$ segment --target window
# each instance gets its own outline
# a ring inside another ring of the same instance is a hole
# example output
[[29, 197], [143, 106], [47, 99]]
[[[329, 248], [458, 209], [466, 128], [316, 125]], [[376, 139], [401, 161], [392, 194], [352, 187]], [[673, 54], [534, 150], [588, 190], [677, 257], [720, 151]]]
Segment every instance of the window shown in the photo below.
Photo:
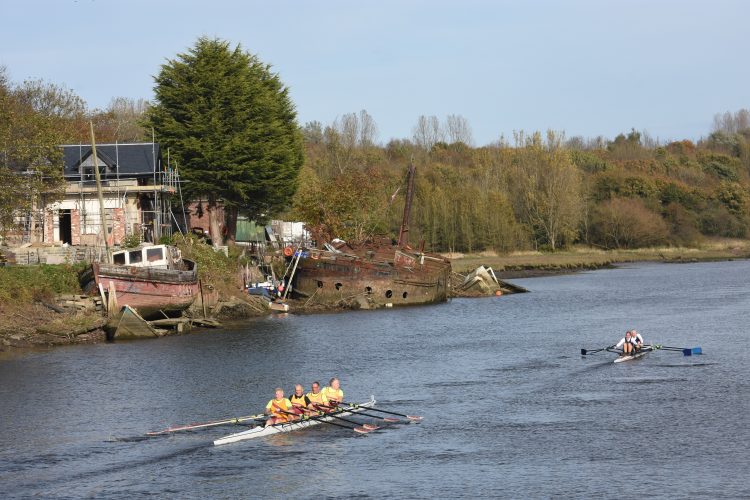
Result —
[[142, 254], [140, 250], [136, 250], [138, 251], [133, 251], [129, 252], [129, 261], [130, 265], [140, 263], [142, 262]]
[[121, 252], [113, 254], [113, 263], [117, 265], [125, 265], [126, 263], [126, 253], [124, 252]]
[[148, 262], [155, 262], [164, 259], [163, 252], [163, 248], [151, 248], [146, 250]]

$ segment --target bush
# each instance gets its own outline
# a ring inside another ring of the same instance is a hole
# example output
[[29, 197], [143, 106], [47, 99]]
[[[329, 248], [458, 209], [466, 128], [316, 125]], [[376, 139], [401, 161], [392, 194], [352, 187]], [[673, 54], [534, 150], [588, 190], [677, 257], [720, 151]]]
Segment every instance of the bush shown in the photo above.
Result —
[[617, 248], [634, 248], [658, 245], [667, 243], [669, 238], [669, 229], [666, 222], [656, 213], [646, 207], [642, 200], [616, 197], [596, 205], [592, 217], [591, 237], [593, 242], [608, 249]]
[[89, 266], [83, 264], [77, 265], [47, 265], [43, 264], [39, 266], [13, 266], [0, 268], [0, 303], [10, 302], [21, 303], [27, 303], [37, 300], [48, 300], [56, 294], [67, 293], [82, 293], [79, 281], [79, 273]]
[[666, 220], [670, 226], [673, 242], [680, 245], [694, 245], [700, 242], [702, 238], [702, 234], [699, 230], [699, 222], [696, 214], [687, 210], [681, 205], [677, 203], [671, 203], [665, 208], [664, 215]]

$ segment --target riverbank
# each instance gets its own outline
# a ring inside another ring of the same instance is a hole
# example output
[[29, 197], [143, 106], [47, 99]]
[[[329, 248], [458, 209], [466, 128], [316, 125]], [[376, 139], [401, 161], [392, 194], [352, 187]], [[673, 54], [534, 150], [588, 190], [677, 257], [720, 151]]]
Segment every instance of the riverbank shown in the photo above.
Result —
[[523, 278], [575, 272], [613, 267], [619, 264], [638, 262], [658, 262], [673, 263], [711, 261], [719, 261], [750, 258], [750, 240], [714, 240], [696, 248], [672, 247], [625, 250], [601, 250], [589, 247], [575, 247], [566, 251], [548, 252], [515, 252], [503, 255], [492, 252], [484, 252], [476, 254], [442, 254], [452, 260], [453, 270], [459, 273], [470, 272], [480, 265], [492, 267], [498, 277], [504, 279]]

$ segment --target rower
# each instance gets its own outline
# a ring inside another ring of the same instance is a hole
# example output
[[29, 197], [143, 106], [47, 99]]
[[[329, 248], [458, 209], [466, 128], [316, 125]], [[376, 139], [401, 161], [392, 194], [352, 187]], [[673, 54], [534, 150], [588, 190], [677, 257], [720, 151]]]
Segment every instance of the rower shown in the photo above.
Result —
[[293, 411], [296, 413], [306, 413], [309, 406], [310, 406], [311, 402], [307, 395], [305, 395], [303, 385], [297, 384], [293, 395], [289, 399], [293, 407]]
[[312, 383], [311, 392], [307, 393], [306, 395], [310, 403], [309, 405], [311, 408], [318, 409], [318, 405], [327, 406], [329, 405], [329, 401], [325, 394], [321, 390], [320, 383], [316, 381]]
[[265, 426], [267, 426], [287, 422], [293, 417], [286, 412], [292, 412], [293, 406], [289, 399], [285, 398], [283, 389], [279, 388], [275, 388], [275, 398], [269, 401], [266, 407], [266, 414], [271, 415], [266, 421]]
[[643, 346], [644, 342], [642, 337], [636, 330], [632, 330], [631, 333], [631, 342], [636, 352], [641, 350]]
[[616, 349], [621, 347], [623, 352], [620, 354], [623, 356], [633, 355], [633, 344], [631, 338], [631, 331], [629, 330], [625, 333], [625, 337], [620, 340], [614, 347]]
[[334, 377], [329, 382], [329, 386], [325, 387], [322, 392], [329, 401], [330, 406], [336, 406], [344, 400], [344, 394], [340, 387], [340, 382], [338, 378]]

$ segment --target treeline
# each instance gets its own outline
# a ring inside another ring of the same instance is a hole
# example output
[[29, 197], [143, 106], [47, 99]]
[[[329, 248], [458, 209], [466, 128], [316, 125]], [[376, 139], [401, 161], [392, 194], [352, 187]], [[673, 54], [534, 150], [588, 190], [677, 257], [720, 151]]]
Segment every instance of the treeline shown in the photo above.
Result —
[[[471, 252], [485, 250], [556, 249], [579, 243], [606, 248], [633, 248], [658, 245], [694, 245], [709, 237], [750, 238], [750, 112], [746, 109], [716, 115], [711, 133], [696, 143], [687, 140], [662, 144], [646, 134], [633, 130], [613, 138], [565, 137], [564, 132], [521, 133], [485, 146], [475, 146], [469, 122], [460, 115], [418, 117], [411, 138], [379, 143], [377, 122], [365, 111], [344, 115], [329, 125], [310, 121], [302, 129], [306, 161], [296, 181], [296, 194], [290, 199], [260, 200], [260, 206], [290, 206], [282, 216], [304, 221], [322, 237], [361, 240], [398, 233], [403, 207], [406, 167], [412, 160], [418, 169], [410, 235], [413, 246], [423, 239], [431, 250]], [[152, 139], [147, 126], [150, 104], [142, 99], [114, 98], [105, 110], [89, 109], [81, 98], [65, 87], [41, 81], [11, 82], [4, 68], [0, 68], [0, 227], [11, 227], [15, 213], [33, 211], [36, 194], [62, 188], [59, 144], [89, 143], [89, 121], [93, 122], [99, 142], [134, 142]], [[215, 175], [222, 177], [221, 162], [214, 162]], [[278, 163], [271, 154], [269, 170]], [[263, 217], [278, 216], [267, 209]], [[196, 175], [203, 173], [196, 164]]]
[[708, 237], [748, 238], [750, 226], [750, 112], [743, 110], [716, 116], [712, 133], [697, 143], [686, 140], [664, 144], [634, 130], [611, 139], [566, 138], [563, 132], [531, 133], [517, 132], [511, 141], [503, 139], [491, 145], [473, 148], [470, 127], [459, 115], [441, 121], [434, 117], [420, 117], [410, 139], [392, 140], [383, 146], [376, 143], [377, 125], [366, 112], [346, 115], [327, 126], [314, 122], [303, 126], [307, 154], [291, 216], [308, 222], [320, 235], [361, 241], [377, 235], [397, 234], [403, 208], [404, 177], [407, 163], [413, 161], [418, 169], [410, 236], [413, 245], [423, 238], [431, 250], [471, 252], [484, 250], [557, 249], [579, 243], [608, 249], [671, 245], [696, 245]]

